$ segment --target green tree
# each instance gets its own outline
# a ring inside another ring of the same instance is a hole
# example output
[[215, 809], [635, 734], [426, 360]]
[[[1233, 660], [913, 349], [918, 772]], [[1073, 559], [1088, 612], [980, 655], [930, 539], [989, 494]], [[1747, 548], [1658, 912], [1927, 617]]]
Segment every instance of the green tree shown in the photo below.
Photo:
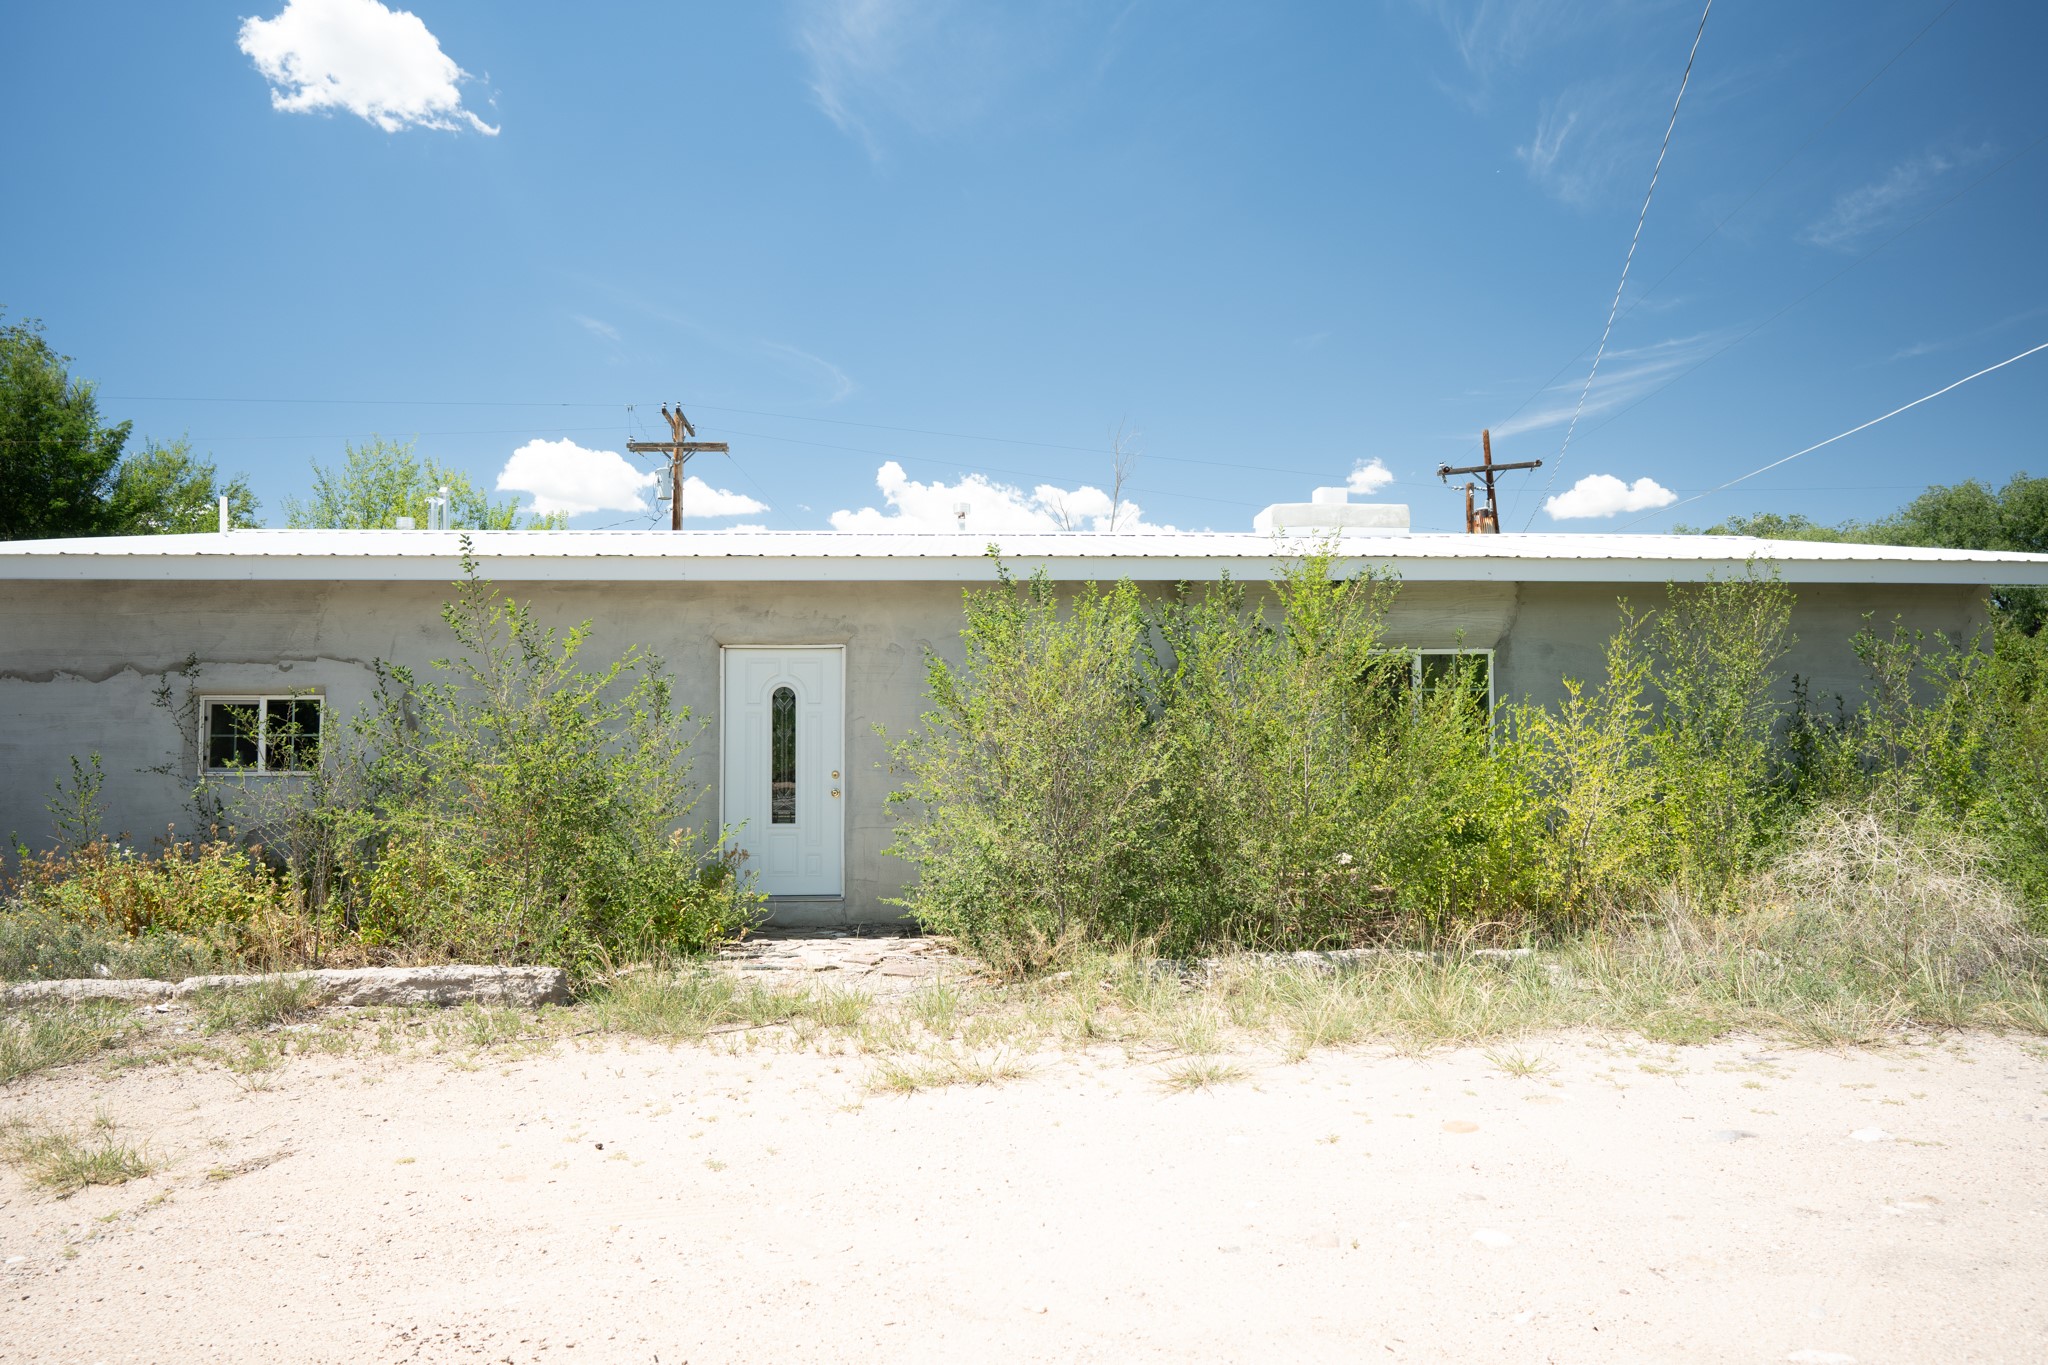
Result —
[[[1997, 491], [1975, 480], [1932, 486], [1897, 512], [1873, 522], [1846, 521], [1833, 527], [1815, 523], [1802, 515], [1767, 512], [1729, 517], [1708, 529], [1677, 525], [1676, 533], [1742, 535], [1779, 539], [2048, 554], [2048, 479], [2020, 472]], [[2048, 620], [2048, 591], [2037, 587], [2003, 586], [1992, 589], [1991, 601], [2000, 614], [2026, 634], [2036, 634]]]
[[27, 320], [0, 326], [0, 539], [29, 539], [99, 534], [110, 528], [110, 511], [105, 500], [132, 426], [127, 422], [109, 427], [101, 421], [93, 385], [71, 380], [66, 367], [70, 359], [49, 347], [39, 321]]
[[[338, 469], [315, 464], [312, 496], [304, 502], [285, 499], [286, 522], [292, 528], [394, 529], [400, 517], [411, 517], [418, 528], [429, 525], [429, 500], [445, 488], [450, 500], [450, 525], [466, 529], [510, 530], [522, 526], [516, 500], [493, 501], [457, 469], [415, 455], [413, 442], [401, 443], [374, 436], [368, 444], [344, 446], [344, 461]], [[559, 528], [564, 519], [554, 516], [525, 518], [527, 529]]]
[[1837, 542], [1856, 539], [1854, 524], [1831, 527], [1813, 522], [1802, 514], [1783, 515], [1772, 511], [1757, 514], [1732, 516], [1713, 526], [1700, 528], [1679, 524], [1673, 528], [1675, 534], [1735, 535], [1774, 539]]
[[255, 526], [258, 502], [244, 478], [239, 475], [223, 483], [213, 462], [193, 456], [188, 439], [182, 438], [168, 444], [148, 442], [142, 451], [121, 460], [106, 499], [108, 529], [118, 534], [195, 533], [217, 530], [219, 497], [228, 497], [231, 526]]
[[[2020, 472], [1996, 492], [1973, 479], [1954, 485], [1934, 485], [1892, 516], [1873, 525], [1873, 538], [1888, 544], [2048, 554], [2048, 479]], [[2005, 587], [1993, 589], [1992, 604], [2025, 634], [2037, 634], [2048, 619], [2048, 592], [2038, 587]]]

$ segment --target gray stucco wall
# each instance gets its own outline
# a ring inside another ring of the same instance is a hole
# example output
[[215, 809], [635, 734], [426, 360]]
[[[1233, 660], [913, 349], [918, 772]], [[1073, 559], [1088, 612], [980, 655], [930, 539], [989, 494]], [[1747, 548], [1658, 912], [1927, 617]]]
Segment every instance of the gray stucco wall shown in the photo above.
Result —
[[[442, 585], [176, 582], [10, 583], [0, 590], [0, 831], [39, 846], [52, 834], [45, 803], [72, 755], [100, 754], [107, 773], [111, 825], [145, 842], [190, 819], [180, 803], [197, 765], [193, 740], [153, 698], [166, 677], [178, 698], [186, 693], [320, 691], [336, 724], [368, 700], [375, 658], [422, 666], [447, 649]], [[876, 726], [898, 733], [914, 724], [920, 709], [923, 649], [959, 657], [960, 588], [953, 584], [599, 583], [569, 585], [501, 582], [500, 588], [529, 602], [542, 623], [595, 622], [588, 659], [602, 662], [634, 643], [666, 658], [681, 697], [707, 725], [698, 743], [695, 773], [707, 789], [703, 818], [716, 819], [720, 645], [844, 644], [847, 651], [846, 901], [826, 913], [854, 920], [886, 918], [909, 870], [880, 852], [888, 839], [886, 754]], [[1405, 586], [1389, 619], [1391, 638], [1411, 646], [1495, 648], [1499, 696], [1553, 700], [1563, 676], [1596, 677], [1624, 589], [1611, 585], [1439, 584]], [[1867, 611], [1923, 628], [1968, 633], [1983, 621], [1980, 589], [1801, 587], [1792, 667], [1823, 692], [1856, 693], [1860, 674], [1849, 642]], [[1643, 608], [1659, 605], [1664, 591], [1637, 587], [1625, 593]], [[170, 761], [177, 777], [142, 771]], [[189, 657], [198, 663], [190, 681], [178, 675]]]

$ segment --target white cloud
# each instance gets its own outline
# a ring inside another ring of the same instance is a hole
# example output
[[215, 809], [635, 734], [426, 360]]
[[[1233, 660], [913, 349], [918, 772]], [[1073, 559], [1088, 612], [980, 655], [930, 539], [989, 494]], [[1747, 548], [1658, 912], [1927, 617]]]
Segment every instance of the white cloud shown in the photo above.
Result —
[[1416, 0], [1417, 7], [1434, 17], [1442, 26], [1466, 68], [1483, 81], [1501, 69], [1521, 65], [1538, 49], [1558, 40], [1576, 25], [1591, 22], [1581, 7], [1562, 0]]
[[1127, 500], [1113, 509], [1111, 494], [1089, 485], [1070, 490], [1044, 483], [1027, 492], [972, 472], [953, 484], [909, 480], [902, 466], [892, 459], [879, 467], [876, 482], [890, 511], [870, 507], [832, 512], [830, 525], [838, 531], [954, 531], [960, 528], [955, 507], [967, 503], [966, 530], [976, 534], [1028, 533], [1067, 530], [1090, 531], [1169, 531], [1175, 528], [1146, 523], [1138, 506]]
[[[713, 487], [697, 476], [688, 474], [684, 480], [684, 509], [687, 518], [709, 517], [716, 518], [760, 513], [769, 510], [768, 505], [748, 495]], [[735, 529], [766, 529], [748, 527]]]
[[[1584, 419], [1631, 404], [1717, 353], [1733, 335], [1726, 330], [1673, 338], [1635, 348], [1609, 348], [1584, 402]], [[1491, 429], [1496, 441], [1567, 424], [1573, 418], [1585, 381], [1582, 373], [1559, 382], [1528, 409]]]
[[1358, 462], [1347, 478], [1345, 488], [1351, 493], [1370, 495], [1393, 481], [1395, 474], [1384, 465], [1382, 460], [1377, 457], [1369, 461]]
[[1879, 179], [1837, 195], [1829, 212], [1806, 228], [1800, 239], [1826, 249], [1853, 250], [1871, 233], [1886, 226], [1931, 197], [1941, 179], [1949, 173], [1983, 159], [1992, 153], [1988, 146], [1952, 152], [1933, 151], [1901, 161]]
[[1647, 102], [1639, 85], [1610, 80], [1579, 83], [1542, 102], [1537, 123], [1527, 143], [1514, 149], [1532, 179], [1545, 192], [1569, 205], [1585, 206], [1599, 200], [1610, 185], [1646, 168], [1654, 156], [1655, 142], [1649, 141], [1641, 111]]
[[572, 320], [591, 334], [605, 340], [616, 343], [620, 340], [620, 333], [616, 327], [599, 319], [581, 315], [572, 315]]
[[650, 505], [644, 495], [653, 488], [658, 475], [638, 468], [615, 452], [586, 449], [565, 438], [560, 440], [532, 439], [513, 452], [497, 479], [496, 490], [532, 494], [531, 513], [576, 515], [596, 511], [645, 511]]
[[[616, 452], [582, 448], [567, 438], [559, 440], [532, 439], [513, 452], [497, 479], [497, 491], [532, 494], [530, 513], [576, 515], [600, 511], [647, 512], [665, 475], [641, 469]], [[694, 474], [684, 480], [684, 503], [686, 518], [718, 518], [765, 512], [768, 506], [749, 496], [713, 487]]]
[[1079, 91], [1099, 81], [1125, 38], [1122, 30], [1135, 6], [1041, 5], [1018, 9], [962, 0], [796, 0], [793, 41], [807, 63], [814, 104], [845, 134], [861, 143], [873, 161], [883, 160], [883, 138], [902, 132], [928, 139], [973, 126], [999, 109], [1032, 120], [1067, 106]]
[[459, 84], [468, 74], [443, 52], [435, 35], [411, 11], [391, 10], [376, 0], [290, 0], [274, 19], [245, 19], [237, 43], [271, 85], [272, 107], [284, 112], [348, 111], [391, 133], [414, 127], [451, 131], [465, 126], [490, 136], [499, 132], [463, 107]]
[[825, 400], [829, 403], [839, 402], [856, 391], [858, 385], [838, 366], [819, 356], [787, 344], [764, 340], [759, 344], [768, 351], [797, 362], [802, 369], [816, 373], [823, 381], [829, 392]]
[[1631, 485], [1612, 475], [1597, 474], [1583, 477], [1570, 490], [1545, 500], [1544, 509], [1553, 520], [1611, 517], [1620, 513], [1642, 511], [1669, 506], [1677, 500], [1677, 494], [1648, 477], [1639, 478]]

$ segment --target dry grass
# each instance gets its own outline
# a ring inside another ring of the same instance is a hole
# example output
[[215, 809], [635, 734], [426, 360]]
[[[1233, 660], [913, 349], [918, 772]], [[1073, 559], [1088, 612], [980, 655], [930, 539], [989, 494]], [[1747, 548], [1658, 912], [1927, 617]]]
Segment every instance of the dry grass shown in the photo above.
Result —
[[909, 1059], [887, 1059], [878, 1063], [868, 1078], [867, 1088], [874, 1093], [909, 1095], [918, 1091], [960, 1085], [992, 1085], [1026, 1076], [1031, 1068], [1027, 1060], [999, 1053], [988, 1056], [927, 1055]]
[[0, 1013], [0, 1084], [6, 1084], [48, 1068], [87, 1060], [108, 1050], [136, 1030], [127, 1008], [110, 1002], [93, 1002], [76, 1006], [26, 1008]]
[[233, 990], [206, 992], [195, 997], [195, 1006], [209, 1032], [231, 1032], [260, 1029], [305, 1018], [317, 1008], [318, 1000], [313, 982], [275, 977], [267, 977]]
[[95, 1122], [92, 1132], [83, 1138], [64, 1130], [24, 1120], [14, 1120], [0, 1127], [0, 1154], [34, 1184], [62, 1198], [92, 1185], [117, 1185], [150, 1174], [154, 1168], [141, 1150], [116, 1138], [113, 1123], [103, 1118]]
[[1207, 1089], [1244, 1079], [1247, 1073], [1241, 1065], [1218, 1061], [1210, 1057], [1195, 1057], [1169, 1067], [1160, 1083], [1166, 1090], [1183, 1092]]
[[[870, 1089], [892, 1093], [1011, 1080], [1029, 1071], [1027, 1057], [1108, 1047], [1165, 1069], [1171, 1089], [1200, 1089], [1234, 1080], [1253, 1053], [1297, 1061], [1323, 1049], [1376, 1045], [1407, 1053], [1476, 1045], [1508, 1076], [1538, 1077], [1547, 1065], [1529, 1040], [1573, 1029], [1682, 1045], [1741, 1031], [1814, 1046], [1879, 1045], [1910, 1031], [1985, 1029], [2048, 1035], [2048, 954], [2009, 895], [1973, 874], [1970, 849], [1932, 837], [1905, 838], [1868, 819], [1839, 816], [1818, 823], [1744, 899], [1745, 913], [1715, 917], [1670, 896], [1568, 942], [1518, 958], [1457, 953], [1387, 953], [1341, 964], [1239, 955], [1187, 970], [1129, 953], [1070, 952], [1060, 972], [988, 984], [938, 978], [894, 1000], [815, 984], [783, 986], [698, 964], [624, 971], [575, 1006], [531, 1012], [484, 1006], [307, 1017], [311, 1001], [289, 985], [198, 1004], [213, 1041], [157, 1041], [135, 1059], [222, 1063], [251, 1090], [273, 1086], [287, 1057], [305, 1052], [437, 1055], [456, 1067], [615, 1036], [733, 1050], [798, 1050], [871, 1059]], [[0, 1016], [0, 1081], [101, 1054], [138, 1026], [119, 1008], [19, 1010]]]

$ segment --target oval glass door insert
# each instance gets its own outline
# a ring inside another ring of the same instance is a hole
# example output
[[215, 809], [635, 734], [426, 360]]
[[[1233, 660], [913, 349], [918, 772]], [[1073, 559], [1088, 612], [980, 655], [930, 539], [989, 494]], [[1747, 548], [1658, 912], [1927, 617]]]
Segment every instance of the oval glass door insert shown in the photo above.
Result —
[[780, 686], [772, 693], [770, 711], [770, 820], [772, 824], [791, 825], [796, 821], [796, 695], [789, 686]]

